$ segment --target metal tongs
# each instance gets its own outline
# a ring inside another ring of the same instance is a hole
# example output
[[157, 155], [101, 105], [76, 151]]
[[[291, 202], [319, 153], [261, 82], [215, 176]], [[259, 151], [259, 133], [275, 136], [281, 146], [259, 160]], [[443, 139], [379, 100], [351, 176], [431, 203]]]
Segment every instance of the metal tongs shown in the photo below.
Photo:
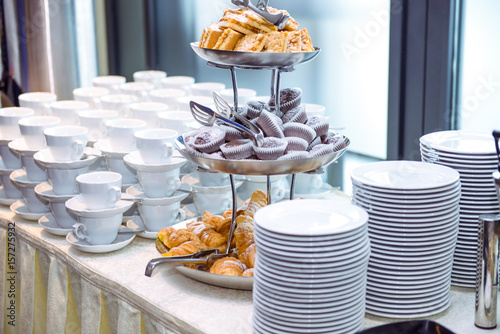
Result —
[[256, 146], [262, 146], [264, 140], [264, 136], [260, 128], [255, 125], [249, 121], [240, 116], [233, 112], [230, 116], [232, 116], [240, 122], [244, 124], [243, 125], [223, 116], [211, 109], [193, 101], [190, 101], [190, 107], [193, 117], [201, 124], [207, 126], [212, 126], [216, 121], [220, 121], [230, 126], [239, 130], [245, 134], [253, 141]]
[[149, 261], [146, 268], [145, 276], [151, 277], [153, 271], [157, 265], [167, 263], [179, 265], [197, 265], [197, 268], [203, 270], [207, 270], [218, 260], [225, 257], [237, 257], [237, 253], [233, 251], [227, 254], [219, 254], [218, 249], [209, 249], [207, 250], [202, 250], [192, 254], [188, 255], [181, 256], [163, 257], [155, 258]]
[[284, 13], [272, 14], [268, 12], [267, 6], [269, 0], [259, 0], [255, 6], [248, 0], [232, 0], [233, 4], [243, 9], [248, 8], [264, 18], [269, 22], [274, 25], [279, 29], [283, 29], [286, 25], [290, 17]]

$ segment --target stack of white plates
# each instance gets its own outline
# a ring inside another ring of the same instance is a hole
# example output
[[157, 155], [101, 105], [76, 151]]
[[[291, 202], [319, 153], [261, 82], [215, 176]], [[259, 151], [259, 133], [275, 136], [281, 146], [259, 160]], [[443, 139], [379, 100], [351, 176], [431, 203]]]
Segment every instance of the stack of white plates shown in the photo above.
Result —
[[255, 216], [255, 240], [258, 250], [254, 274], [253, 297], [254, 306], [253, 327], [255, 333], [352, 333], [358, 331], [363, 325], [365, 310], [366, 273], [370, 252], [367, 224], [368, 215], [363, 209], [348, 203], [329, 200], [304, 199], [273, 204], [260, 209]]
[[494, 139], [491, 133], [470, 131], [443, 131], [428, 134], [420, 137], [420, 150], [423, 161], [450, 167], [459, 172], [462, 189], [460, 201], [460, 216], [459, 231], [452, 274], [452, 284], [467, 287], [475, 287], [476, 281], [478, 222], [478, 216], [482, 214], [498, 214], [500, 207], [493, 180], [492, 173], [497, 170], [498, 166]]
[[363, 165], [354, 169], [351, 176], [353, 187], [352, 201], [367, 211], [369, 215], [368, 228], [372, 251], [368, 269], [366, 307], [367, 312], [376, 315], [397, 318], [410, 318], [427, 316], [441, 312], [450, 305], [450, 283], [453, 258], [458, 232], [460, 187], [459, 174], [451, 168], [420, 162], [408, 161], [385, 161]]

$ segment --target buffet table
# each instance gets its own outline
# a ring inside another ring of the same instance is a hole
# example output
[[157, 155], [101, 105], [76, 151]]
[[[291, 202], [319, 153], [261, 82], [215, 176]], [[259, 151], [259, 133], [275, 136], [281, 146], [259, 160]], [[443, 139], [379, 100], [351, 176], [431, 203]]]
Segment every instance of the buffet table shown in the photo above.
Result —
[[[5, 279], [0, 281], [0, 303], [5, 315], [0, 321], [4, 333], [191, 333], [252, 333], [252, 293], [248, 291], [233, 290], [216, 287], [195, 281], [180, 274], [174, 268], [158, 267], [150, 279], [144, 275], [145, 266], [151, 258], [158, 256], [153, 240], [136, 237], [130, 245], [115, 252], [100, 254], [90, 254], [78, 251], [68, 244], [65, 238], [49, 234], [36, 222], [21, 219], [4, 206], [0, 214], [0, 243], [8, 247], [0, 247], [0, 268], [5, 274]], [[488, 333], [474, 326], [474, 290], [452, 287], [451, 307], [437, 316], [428, 317], [458, 333]], [[368, 328], [401, 319], [389, 319], [366, 315], [364, 327]], [[332, 194], [334, 198], [349, 200], [342, 196]]]

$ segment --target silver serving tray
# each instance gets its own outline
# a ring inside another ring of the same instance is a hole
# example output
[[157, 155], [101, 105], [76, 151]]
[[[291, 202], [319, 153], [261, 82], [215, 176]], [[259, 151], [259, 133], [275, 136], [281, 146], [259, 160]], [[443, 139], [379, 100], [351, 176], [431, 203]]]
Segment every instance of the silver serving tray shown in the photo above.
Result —
[[[176, 147], [183, 156], [195, 164], [207, 169], [230, 174], [249, 175], [268, 175], [293, 174], [310, 171], [323, 167], [339, 159], [346, 150], [350, 143], [350, 141], [347, 137], [343, 136], [345, 145], [344, 149], [328, 154], [312, 158], [289, 160], [259, 160], [255, 161], [249, 160], [230, 160], [214, 159], [190, 155], [185, 149], [184, 138], [182, 134], [174, 142]], [[188, 135], [192, 132], [190, 132], [183, 135]]]
[[214, 274], [207, 271], [203, 271], [181, 266], [175, 268], [181, 273], [186, 276], [198, 281], [208, 284], [225, 288], [235, 289], [242, 290], [252, 290], [254, 281], [253, 277], [225, 275], [218, 274]]
[[252, 52], [234, 51], [210, 49], [199, 47], [199, 42], [189, 43], [198, 56], [207, 61], [219, 64], [240, 67], [254, 67], [259, 68], [264, 67], [275, 68], [288, 66], [292, 66], [305, 63], [316, 57], [320, 53], [320, 48], [315, 47], [315, 51], [307, 52], [272, 53], [264, 52]]

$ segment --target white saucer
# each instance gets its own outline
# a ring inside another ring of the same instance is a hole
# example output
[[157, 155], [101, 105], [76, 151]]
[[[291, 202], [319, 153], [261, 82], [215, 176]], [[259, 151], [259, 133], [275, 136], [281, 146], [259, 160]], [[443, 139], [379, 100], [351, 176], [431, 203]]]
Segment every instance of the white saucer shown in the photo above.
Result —
[[152, 172], [165, 172], [181, 168], [182, 166], [186, 164], [187, 160], [176, 151], [174, 156], [172, 156], [171, 161], [159, 164], [148, 164], [143, 161], [141, 156], [138, 151], [134, 151], [124, 156], [123, 159], [125, 162], [127, 164], [137, 171]]
[[126, 194], [131, 195], [134, 201], [142, 204], [153, 205], [165, 205], [174, 203], [179, 202], [183, 200], [190, 195], [192, 189], [190, 185], [185, 183], [181, 183], [180, 190], [175, 191], [170, 197], [152, 198], [146, 197], [140, 184], [135, 184], [130, 186], [126, 188]]
[[99, 150], [89, 147], [85, 147], [83, 151], [84, 153], [84, 158], [80, 160], [70, 161], [56, 161], [48, 148], [40, 150], [34, 154], [34, 158], [38, 163], [44, 167], [48, 168], [61, 169], [76, 169], [86, 167], [92, 164], [101, 156], [101, 152]]
[[126, 246], [131, 243], [135, 236], [134, 234], [130, 234], [126, 233], [118, 234], [117, 238], [111, 244], [107, 245], [90, 245], [88, 242], [77, 239], [72, 232], [67, 234], [66, 239], [72, 246], [79, 250], [83, 252], [92, 253], [103, 253], [115, 251], [125, 247]]
[[495, 154], [496, 151], [493, 139], [490, 132], [482, 131], [467, 131], [463, 130], [455, 131], [442, 131], [430, 133], [421, 137], [420, 139], [420, 143], [428, 148], [459, 155], [464, 154], [468, 155], [471, 154], [486, 155]]
[[127, 152], [113, 150], [109, 143], [108, 139], [103, 139], [98, 141], [94, 144], [94, 148], [95, 148], [101, 151], [103, 155], [108, 157], [111, 158], [122, 158], [128, 154], [132, 152], [130, 151], [125, 151]]
[[78, 216], [81, 216], [89, 218], [103, 218], [111, 216], [122, 213], [128, 210], [135, 202], [131, 200], [120, 200], [116, 202], [114, 207], [110, 208], [96, 210], [92, 210], [88, 209], [85, 203], [81, 194], [79, 194], [66, 201], [66, 207], [72, 212]]
[[49, 183], [45, 182], [42, 182], [37, 185], [34, 190], [37, 195], [50, 202], [65, 202], [75, 196], [76, 196], [76, 194], [66, 195], [59, 195], [55, 194], [52, 187]]
[[138, 234], [138, 236], [148, 239], [157, 239], [157, 233], [159, 232], [153, 232], [149, 231], [146, 229], [140, 216], [134, 216], [130, 217], [127, 218], [129, 218], [126, 223], [126, 226], [131, 229], [145, 229], [145, 232]]
[[9, 206], [13, 203], [22, 198], [14, 199], [8, 198], [3, 187], [4, 186], [0, 186], [0, 204], [3, 205]]
[[54, 235], [62, 236], [66, 236], [68, 233], [72, 231], [72, 229], [65, 229], [60, 227], [57, 223], [54, 217], [51, 213], [47, 214], [46, 214], [39, 219], [38, 222], [46, 231]]
[[45, 215], [49, 214], [51, 212], [39, 213], [34, 213], [29, 211], [26, 205], [23, 200], [17, 200], [12, 204], [10, 205], [10, 209], [22, 218], [28, 220], [34, 221], [38, 221], [39, 219]]
[[38, 184], [44, 181], [32, 181], [28, 180], [26, 173], [26, 171], [22, 169], [18, 169], [13, 171], [10, 175], [10, 180], [21, 187], [25, 186], [23, 187], [33, 188]]
[[13, 151], [18, 154], [22, 156], [32, 156], [41, 149], [30, 149], [27, 145], [25, 139], [21, 137], [13, 140], [8, 144], [8, 147]]

